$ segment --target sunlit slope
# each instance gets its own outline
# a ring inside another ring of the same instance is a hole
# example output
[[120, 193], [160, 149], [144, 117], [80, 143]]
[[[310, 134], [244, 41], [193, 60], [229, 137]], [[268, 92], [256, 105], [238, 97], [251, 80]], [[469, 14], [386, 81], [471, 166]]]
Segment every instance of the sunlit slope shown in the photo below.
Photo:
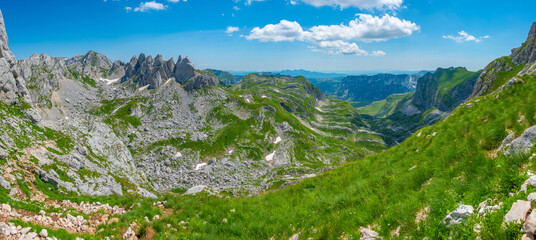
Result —
[[[312, 237], [316, 239], [328, 238], [335, 239], [344, 236], [356, 239], [359, 235], [359, 227], [372, 224], [381, 235], [389, 237], [391, 232], [401, 225], [400, 236], [429, 237], [433, 239], [448, 237], [448, 230], [441, 222], [448, 212], [454, 210], [459, 202], [475, 206], [487, 198], [505, 202], [503, 209], [489, 215], [483, 222], [480, 235], [484, 238], [492, 237], [501, 239], [513, 230], [501, 229], [502, 219], [514, 199], [526, 197], [522, 194], [510, 197], [508, 193], [516, 193], [523, 180], [523, 171], [536, 169], [526, 157], [491, 157], [509, 132], [515, 132], [517, 137], [527, 128], [535, 124], [536, 82], [533, 76], [524, 78], [526, 83], [509, 88], [504, 91], [474, 100], [471, 107], [460, 107], [447, 119], [420, 131], [403, 143], [380, 154], [366, 158], [284, 189], [256, 197], [239, 199], [229, 199], [207, 196], [187, 197], [167, 196], [168, 205], [183, 212], [155, 223], [153, 227], [163, 230], [161, 237], [166, 233], [165, 224], [188, 220], [189, 225], [181, 231], [170, 233], [180, 238], [236, 238], [285, 239], [299, 232], [301, 238]], [[477, 236], [472, 230], [476, 218], [461, 226], [462, 230], [454, 231], [454, 238], [473, 238]], [[424, 209], [428, 209], [426, 220], [416, 223], [416, 214]]]

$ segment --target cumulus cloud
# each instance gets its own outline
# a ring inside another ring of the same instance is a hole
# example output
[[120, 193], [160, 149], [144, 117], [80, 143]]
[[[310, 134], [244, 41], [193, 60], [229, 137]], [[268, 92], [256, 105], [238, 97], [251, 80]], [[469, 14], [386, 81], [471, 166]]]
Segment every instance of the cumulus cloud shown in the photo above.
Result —
[[458, 32], [458, 35], [454, 36], [450, 35], [445, 35], [441, 37], [445, 39], [450, 39], [455, 41], [459, 43], [468, 42], [473, 41], [477, 43], [481, 42], [484, 39], [486, 39], [490, 37], [489, 35], [478, 37], [473, 36], [462, 30], [463, 31]]
[[151, 10], [157, 10], [155, 11], [166, 10], [168, 6], [161, 3], [158, 3], [154, 1], [150, 1], [152, 2], [144, 2], [140, 3], [140, 6], [135, 8], [134, 9], [135, 12], [145, 12]]
[[365, 51], [360, 49], [355, 42], [359, 41], [363, 42], [386, 41], [390, 39], [404, 37], [412, 35], [414, 31], [419, 31], [420, 27], [416, 24], [406, 20], [402, 20], [396, 17], [386, 14], [381, 17], [373, 16], [366, 14], [358, 14], [356, 19], [351, 21], [347, 24], [333, 25], [325, 25], [313, 26], [308, 30], [304, 30], [298, 22], [294, 22], [283, 20], [276, 24], [270, 24], [263, 27], [255, 27], [245, 38], [249, 40], [257, 40], [262, 42], [301, 41], [307, 42], [313, 45], [313, 49], [325, 49], [328, 53], [335, 54], [343, 54], [384, 56], [385, 52], [379, 51], [375, 51], [369, 54]]
[[228, 26], [225, 32], [227, 35], [232, 36], [233, 33], [239, 31], [239, 28], [238, 27]]
[[290, 3], [294, 5], [299, 1], [317, 7], [328, 6], [339, 7], [342, 9], [351, 7], [355, 7], [361, 9], [397, 9], [401, 7], [403, 0], [290, 0]]
[[336, 40], [338, 41], [322, 41], [315, 43], [318, 48], [326, 50], [329, 54], [344, 55], [368, 55], [368, 54], [365, 50], [360, 49], [356, 43], [351, 43], [340, 40]]
[[406, 20], [402, 20], [396, 17], [386, 14], [382, 17], [374, 16], [367, 14], [358, 14], [355, 20], [350, 21], [348, 25], [341, 24], [339, 25], [323, 25], [312, 27], [310, 30], [312, 38], [319, 41], [322, 40], [336, 40], [340, 39], [348, 41], [362, 41], [366, 42], [379, 41], [385, 41], [394, 38], [405, 37], [413, 34], [413, 32], [420, 30], [420, 27], [416, 24]]
[[[181, 0], [166, 0], [169, 2], [176, 3], [180, 2]], [[182, 0], [183, 1], [183, 2], [187, 2], [187, 0]]]
[[269, 24], [262, 28], [255, 27], [245, 39], [252, 40], [258, 40], [262, 42], [270, 42], [290, 41], [288, 42], [297, 41], [304, 41], [306, 36], [308, 32], [304, 31], [299, 23], [295, 21], [291, 22], [286, 20], [282, 20], [277, 24]]

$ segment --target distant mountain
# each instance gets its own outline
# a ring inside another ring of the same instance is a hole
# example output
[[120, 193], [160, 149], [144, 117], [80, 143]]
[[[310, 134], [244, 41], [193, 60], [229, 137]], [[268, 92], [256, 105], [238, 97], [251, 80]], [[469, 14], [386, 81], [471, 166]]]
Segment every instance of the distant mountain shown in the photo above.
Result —
[[226, 85], [234, 85], [238, 83], [239, 82], [236, 77], [236, 76], [228, 72], [220, 70], [212, 69], [206, 69], [212, 71], [220, 81], [222, 83]]
[[378, 74], [370, 76], [368, 75], [352, 76], [348, 76], [341, 80], [334, 93], [326, 93], [329, 95], [333, 95], [340, 99], [349, 101], [360, 102], [370, 102], [382, 100], [393, 94], [410, 92], [415, 90], [418, 76], [403, 74], [399, 75], [389, 74]]
[[330, 78], [343, 77], [347, 75], [348, 74], [334, 73], [330, 73], [316, 72], [300, 69], [298, 70], [285, 70], [275, 73], [282, 75], [286, 75], [295, 77], [298, 76], [303, 76], [309, 79], [310, 78], [316, 78], [314, 79], [323, 78]]

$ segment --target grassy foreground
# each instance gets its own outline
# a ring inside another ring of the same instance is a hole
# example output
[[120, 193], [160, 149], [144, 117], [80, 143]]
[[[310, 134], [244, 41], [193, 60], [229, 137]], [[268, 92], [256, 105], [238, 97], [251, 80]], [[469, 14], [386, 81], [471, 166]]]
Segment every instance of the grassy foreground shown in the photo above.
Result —
[[[471, 107], [460, 107], [447, 119], [433, 126], [423, 129], [402, 144], [384, 152], [344, 166], [284, 189], [250, 198], [226, 198], [204, 195], [195, 197], [166, 195], [167, 206], [175, 209], [175, 214], [149, 224], [156, 230], [158, 238], [219, 239], [285, 239], [300, 232], [300, 239], [310, 237], [317, 239], [335, 239], [346, 237], [354, 239], [359, 237], [359, 227], [372, 224], [381, 235], [389, 237], [391, 232], [401, 226], [400, 236], [427, 237], [441, 239], [451, 236], [457, 239], [474, 239], [477, 235], [487, 239], [509, 239], [518, 237], [521, 233], [516, 226], [502, 226], [502, 218], [509, 209], [513, 201], [526, 197], [526, 193], [514, 194], [524, 180], [523, 172], [536, 169], [535, 161], [524, 156], [510, 157], [499, 156], [493, 159], [492, 154], [509, 132], [514, 131], [518, 137], [526, 128], [535, 125], [536, 81], [525, 78], [526, 84], [512, 87], [499, 94], [493, 94], [482, 98]], [[460, 203], [476, 206], [487, 198], [497, 201], [503, 201], [504, 205], [500, 210], [491, 214], [485, 219], [476, 216], [452, 232], [442, 224], [441, 220]], [[189, 222], [182, 230], [172, 232], [166, 225], [178, 226], [180, 221]], [[416, 214], [424, 209], [430, 209], [424, 221], [416, 222]], [[479, 234], [472, 230], [478, 222], [482, 226]], [[521, 116], [526, 117], [518, 122]]]

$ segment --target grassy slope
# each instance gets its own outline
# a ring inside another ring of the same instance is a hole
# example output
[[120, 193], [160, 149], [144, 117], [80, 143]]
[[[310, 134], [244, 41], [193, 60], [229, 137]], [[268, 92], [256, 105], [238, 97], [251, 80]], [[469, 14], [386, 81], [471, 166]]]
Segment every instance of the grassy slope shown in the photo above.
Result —
[[438, 92], [440, 96], [446, 94], [453, 88], [457, 85], [464, 82], [477, 77], [482, 71], [474, 72], [468, 70], [460, 67], [461, 68], [449, 69], [438, 69], [434, 74], [439, 80], [439, 90]]
[[[159, 236], [164, 236], [167, 230], [163, 226], [168, 223], [175, 225], [180, 221], [189, 221], [187, 228], [173, 234], [174, 238], [206, 239], [215, 238], [267, 239], [273, 237], [279, 239], [287, 238], [299, 231], [305, 237], [335, 239], [343, 235], [358, 238], [358, 227], [375, 224], [382, 235], [387, 236], [390, 231], [402, 225], [401, 234], [420, 238], [427, 236], [433, 239], [445, 238], [449, 235], [447, 228], [440, 223], [449, 211], [454, 210], [459, 202], [475, 206], [487, 198], [503, 200], [506, 206], [489, 216], [482, 224], [482, 236], [486, 238], [505, 239], [520, 233], [515, 227], [505, 228], [501, 226], [503, 216], [516, 198], [524, 198], [526, 193], [509, 197], [508, 193], [516, 191], [523, 180], [520, 176], [523, 167], [535, 170], [535, 165], [525, 157], [506, 158], [500, 157], [493, 159], [489, 156], [507, 134], [507, 130], [514, 131], [519, 136], [524, 129], [535, 124], [536, 80], [532, 78], [528, 83], [508, 89], [497, 98], [493, 95], [485, 97], [471, 108], [459, 108], [447, 119], [433, 126], [423, 129], [421, 137], [413, 136], [400, 145], [380, 154], [368, 157], [364, 160], [350, 163], [338, 169], [278, 191], [251, 198], [229, 199], [208, 196], [188, 197], [167, 196], [168, 206], [181, 209], [181, 213], [153, 224], [154, 228], [162, 231]], [[453, 234], [455, 238], [474, 238], [473, 226], [477, 219], [472, 219]], [[431, 208], [427, 221], [415, 224], [415, 214], [425, 207]], [[521, 115], [527, 117], [521, 122], [517, 121]], [[221, 222], [225, 217], [229, 223]]]
[[357, 111], [361, 114], [365, 114], [376, 117], [381, 118], [386, 117], [390, 115], [395, 111], [397, 106], [402, 100], [410, 98], [414, 93], [404, 93], [402, 94], [393, 94], [389, 96], [383, 100], [374, 102], [366, 106], [357, 108]]

